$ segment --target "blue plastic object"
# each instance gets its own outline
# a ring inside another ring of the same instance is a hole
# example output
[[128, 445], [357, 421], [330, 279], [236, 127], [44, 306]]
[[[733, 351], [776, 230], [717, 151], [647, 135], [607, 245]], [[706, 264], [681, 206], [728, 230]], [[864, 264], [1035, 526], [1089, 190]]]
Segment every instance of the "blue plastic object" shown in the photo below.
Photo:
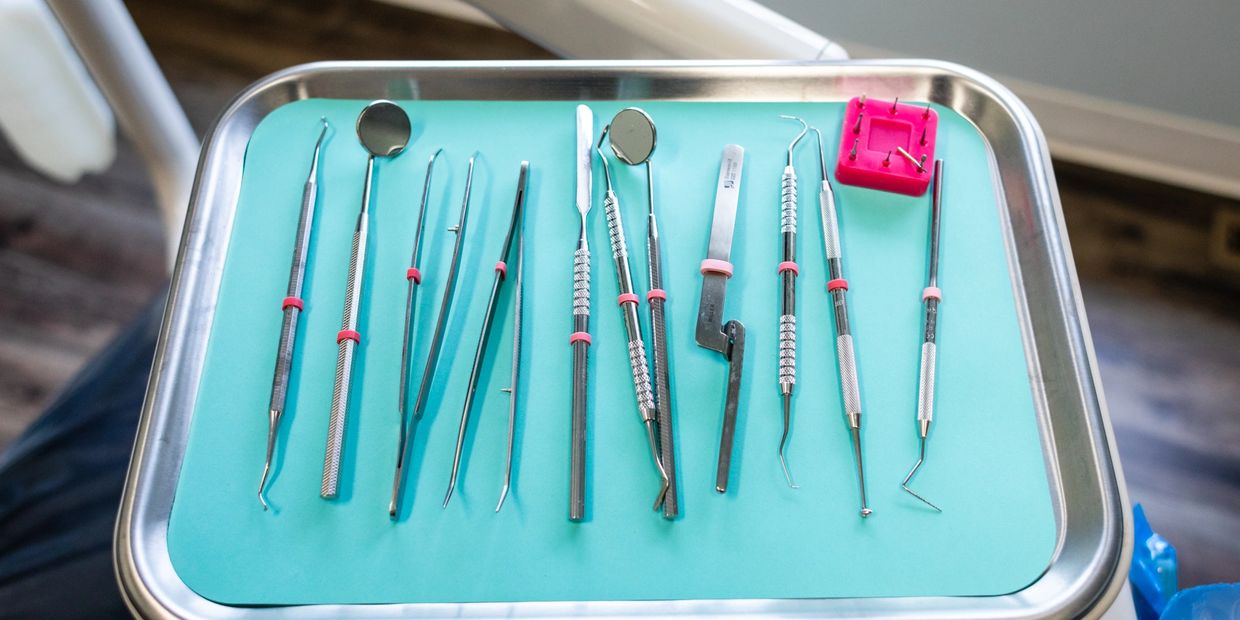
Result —
[[1188, 589], [1175, 594], [1168, 603], [1162, 615], [1162, 620], [1179, 620], [1183, 619], [1202, 620], [1233, 620], [1240, 617], [1240, 583], [1202, 586]]
[[1177, 562], [1175, 548], [1165, 539], [1153, 531], [1141, 505], [1137, 504], [1133, 506], [1134, 520], [1134, 550], [1129, 578], [1134, 590], [1134, 602], [1139, 620], [1155, 620], [1160, 617], [1177, 589]]

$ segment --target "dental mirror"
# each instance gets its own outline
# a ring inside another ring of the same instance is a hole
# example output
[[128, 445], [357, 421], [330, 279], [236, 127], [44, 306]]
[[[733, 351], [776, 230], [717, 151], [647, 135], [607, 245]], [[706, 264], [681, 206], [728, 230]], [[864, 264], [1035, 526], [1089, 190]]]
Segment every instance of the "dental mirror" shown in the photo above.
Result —
[[408, 115], [395, 103], [385, 100], [378, 100], [367, 105], [358, 117], [356, 128], [359, 140], [372, 156], [393, 156], [400, 153], [407, 146], [411, 133], [411, 124]]
[[644, 111], [638, 108], [625, 108], [616, 114], [610, 125], [609, 135], [611, 148], [617, 158], [629, 165], [638, 165], [646, 162], [654, 150], [656, 143], [656, 130], [651, 117]]
[[353, 373], [353, 362], [361, 339], [357, 331], [366, 260], [366, 251], [369, 235], [369, 210], [376, 157], [390, 157], [401, 153], [410, 140], [411, 124], [408, 115], [395, 103], [385, 100], [377, 100], [367, 105], [359, 115], [356, 126], [359, 140], [369, 153], [366, 166], [360, 210], [353, 236], [352, 252], [350, 257], [341, 328], [337, 342], [338, 352], [320, 496], [331, 501], [337, 498]]
[[[650, 322], [653, 333], [654, 385], [658, 434], [656, 461], [664, 478], [664, 488], [655, 509], [661, 509], [666, 519], [674, 519], [679, 514], [671, 399], [670, 383], [668, 378], [669, 356], [665, 307], [666, 293], [663, 289], [662, 251], [655, 213], [653, 176], [650, 158], [656, 146], [656, 130], [652, 118], [641, 108], [626, 108], [615, 114], [606, 132], [614, 155], [625, 164], [635, 166], [645, 164], [647, 195], [647, 232], [648, 280], [651, 290], [649, 300]], [[652, 437], [652, 447], [656, 443]]]

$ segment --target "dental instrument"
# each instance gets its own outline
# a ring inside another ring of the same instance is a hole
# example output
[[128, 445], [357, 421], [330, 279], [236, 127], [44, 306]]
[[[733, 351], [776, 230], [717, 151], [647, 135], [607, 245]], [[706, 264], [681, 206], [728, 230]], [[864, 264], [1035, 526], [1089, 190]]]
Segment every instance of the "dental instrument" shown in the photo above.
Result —
[[572, 303], [573, 331], [569, 339], [572, 350], [572, 385], [571, 410], [569, 520], [577, 522], [585, 519], [586, 469], [588, 401], [588, 359], [591, 342], [589, 331], [591, 300], [590, 282], [591, 278], [590, 252], [587, 237], [587, 217], [592, 204], [593, 113], [587, 105], [577, 105], [576, 112], [575, 170], [576, 174], [576, 208], [580, 217], [579, 239], [574, 253], [573, 270], [573, 294]]
[[444, 149], [439, 148], [429, 157], [426, 172], [411, 254], [410, 265], [406, 271], [407, 289], [404, 324], [404, 332], [402, 340], [398, 410], [403, 428], [408, 416], [408, 386], [412, 364], [415, 300], [418, 288], [422, 281], [422, 274], [419, 268], [427, 205], [435, 163]]
[[352, 376], [352, 367], [361, 336], [357, 330], [364, 277], [366, 251], [369, 231], [369, 212], [376, 157], [394, 157], [402, 152], [410, 139], [411, 125], [408, 115], [395, 103], [385, 100], [377, 100], [367, 105], [359, 115], [356, 126], [358, 137], [368, 154], [361, 205], [354, 232], [347, 279], [341, 328], [336, 337], [338, 350], [320, 494], [323, 499], [333, 499], [337, 497]]
[[859, 483], [861, 506], [860, 515], [864, 518], [870, 516], [874, 511], [869, 507], [866, 495], [861, 436], [861, 406], [858, 371], [853, 340], [849, 324], [847, 298], [848, 282], [843, 276], [840, 232], [834, 193], [827, 175], [821, 132], [816, 128], [812, 128], [817, 137], [821, 176], [819, 197], [825, 254], [829, 275], [827, 288], [833, 302], [833, 310], [836, 335], [836, 351], [840, 386], [845, 417], [850, 431]]
[[499, 513], [511, 488], [512, 481], [519, 384], [524, 294], [523, 272], [524, 264], [524, 225], [517, 231], [516, 272], [514, 282], [512, 364], [510, 375], [510, 386], [504, 389], [509, 395], [509, 411], [504, 480], [495, 510]]
[[[507, 259], [512, 250], [513, 242], [520, 226], [527, 190], [530, 165], [528, 161], [521, 162], [515, 199], [507, 232], [497, 261], [494, 266], [494, 275], [491, 290], [475, 350], [459, 424], [458, 432], [448, 486], [442, 506], [447, 507], [453, 495], [457, 483], [463, 452], [465, 437], [469, 424], [473, 402], [476, 393], [488, 342], [498, 305], [499, 297], [507, 277]], [[515, 390], [510, 404], [515, 404]], [[519, 345], [519, 323], [516, 339]], [[515, 388], [515, 382], [509, 389]]]
[[409, 420], [403, 420], [400, 431], [391, 500], [388, 509], [389, 517], [395, 521], [398, 517], [407, 471], [405, 462], [412, 446], [414, 433], [426, 407], [435, 373], [454, 295], [461, 257], [472, 190], [474, 170], [478, 152], [474, 152], [469, 159], [464, 191], [458, 222], [448, 230], [456, 235], [449, 271], [418, 392]]
[[789, 437], [791, 422], [791, 403], [796, 381], [797, 328], [796, 317], [796, 279], [800, 273], [796, 261], [797, 212], [798, 205], [797, 179], [793, 163], [794, 149], [808, 131], [808, 124], [799, 117], [781, 114], [781, 118], [798, 121], [802, 126], [801, 130], [788, 145], [785, 165], [781, 178], [780, 206], [781, 210], [780, 227], [782, 246], [782, 259], [777, 268], [780, 284], [780, 302], [778, 368], [778, 381], [783, 407], [783, 428], [778, 449], [779, 460], [789, 487], [797, 488], [786, 460], [785, 449]]
[[700, 346], [722, 353], [729, 364], [724, 412], [715, 482], [715, 492], [726, 493], [728, 486], [743, 367], [745, 328], [739, 320], [722, 321], [727, 281], [733, 275], [733, 265], [729, 262], [738, 204], [744, 151], [740, 145], [730, 144], [724, 147], [717, 184], [712, 225], [706, 259], [701, 262], [702, 284], [695, 338]]
[[658, 441], [658, 413], [655, 407], [651, 387], [648, 363], [637, 310], [638, 298], [634, 291], [628, 254], [621, 215], [606, 158], [601, 149], [610, 127], [604, 127], [596, 148], [603, 163], [606, 188], [604, 199], [604, 208], [619, 291], [618, 302], [624, 322], [627, 340], [627, 350], [639, 416], [646, 429], [652, 457], [660, 478], [660, 486], [653, 508], [658, 511], [662, 506], [670, 483], [662, 464]]
[[670, 360], [665, 311], [667, 293], [663, 288], [661, 244], [654, 207], [654, 186], [650, 158], [656, 146], [656, 129], [652, 119], [645, 111], [638, 108], [626, 108], [617, 113], [610, 124], [609, 141], [613, 153], [624, 163], [633, 166], [644, 165], [647, 185], [647, 236], [646, 240], [649, 282], [648, 299], [652, 340], [654, 402], [658, 417], [660, 459], [668, 480], [668, 487], [663, 504], [664, 518], [675, 519], [679, 513], [670, 380]]
[[942, 512], [941, 508], [910, 488], [908, 484], [925, 460], [926, 446], [934, 411], [935, 377], [937, 350], [937, 322], [942, 293], [938, 286], [938, 269], [943, 177], [943, 160], [935, 160], [933, 175], [931, 219], [929, 241], [928, 276], [927, 285], [922, 294], [924, 309], [924, 323], [920, 362], [917, 416], [919, 440], [919, 458], [901, 483], [903, 489], [938, 512]]
[[304, 303], [301, 298], [304, 285], [310, 238], [316, 209], [318, 168], [323, 141], [330, 126], [325, 117], [321, 117], [322, 128], [315, 145], [308, 177], [304, 185], [286, 294], [282, 304], [283, 315], [269, 407], [269, 422], [266, 455], [258, 492], [258, 497], [264, 509], [268, 510], [269, 506], [264, 494], [272, 463], [281, 420], [286, 404], [300, 313], [304, 310]]

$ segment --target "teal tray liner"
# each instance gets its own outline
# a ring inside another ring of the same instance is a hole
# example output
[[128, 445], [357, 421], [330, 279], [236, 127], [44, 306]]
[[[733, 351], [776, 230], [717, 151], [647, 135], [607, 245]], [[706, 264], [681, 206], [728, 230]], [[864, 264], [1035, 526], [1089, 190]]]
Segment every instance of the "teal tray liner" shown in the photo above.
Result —
[[[936, 514], [900, 490], [899, 483], [917, 457], [915, 412], [930, 199], [836, 185], [864, 409], [864, 445], [873, 517], [859, 519], [857, 482], [839, 394], [817, 199], [815, 142], [803, 141], [794, 158], [800, 179], [799, 378], [788, 458], [800, 489], [788, 488], [776, 457], [782, 419], [776, 378], [779, 185], [787, 144], [800, 127], [779, 114], [799, 114], [822, 129], [828, 153], [834, 153], [844, 109], [840, 103], [593, 102], [596, 131], [624, 105], [642, 105], [659, 124], [653, 176], [664, 247], [683, 518], [670, 523], [651, 510], [657, 482], [635, 406], [601, 200], [604, 176], [596, 157], [589, 234], [594, 256], [588, 523], [567, 520], [570, 389], [571, 261], [579, 224], [574, 206], [574, 102], [404, 101], [416, 138], [401, 156], [378, 162], [357, 358], [340, 498], [325, 502], [318, 495], [350, 241], [361, 195], [366, 156], [353, 131], [362, 100], [305, 100], [281, 106], [259, 123], [250, 140], [211, 336], [167, 533], [171, 561], [181, 579], [201, 596], [226, 604], [271, 604], [1002, 595], [1038, 579], [1054, 553], [1056, 526], [990, 156], [976, 127], [941, 107], [937, 155], [947, 162], [943, 213], [937, 415], [926, 464], [914, 486], [945, 509]], [[417, 315], [416, 386], [439, 306], [470, 152], [480, 149], [458, 292], [427, 413], [418, 428], [401, 521], [387, 517], [398, 429], [397, 386], [408, 260], [428, 155], [443, 146], [430, 195]], [[747, 355], [730, 490], [722, 497], [712, 490], [727, 368], [721, 355], [695, 346], [693, 332], [721, 149], [727, 143], [742, 144], [746, 154], [725, 316], [747, 324]], [[526, 215], [526, 309], [513, 492], [502, 512], [494, 513], [505, 453], [511, 332], [511, 292], [502, 296], [498, 330], [491, 339], [456, 496], [445, 510], [442, 505], [471, 360], [523, 158], [532, 164]], [[269, 499], [275, 510], [264, 513], [256, 496], [267, 427], [266, 412], [299, 201], [321, 115], [333, 124], [325, 148], [297, 354]], [[645, 291], [645, 171], [611, 161], [639, 291]]]

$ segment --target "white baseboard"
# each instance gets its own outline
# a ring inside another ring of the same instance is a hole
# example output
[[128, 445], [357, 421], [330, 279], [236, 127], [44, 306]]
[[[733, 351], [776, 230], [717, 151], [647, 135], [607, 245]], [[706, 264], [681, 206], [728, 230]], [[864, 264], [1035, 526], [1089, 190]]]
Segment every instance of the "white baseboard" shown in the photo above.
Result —
[[[997, 79], [1016, 94], [1031, 110], [1044, 131], [1053, 156], [1059, 159], [1240, 200], [1240, 128], [1233, 127], [1133, 105], [1126, 102], [1109, 100], [1035, 83], [994, 75]], [[902, 56], [892, 51], [841, 41], [854, 58], [889, 58]]]

